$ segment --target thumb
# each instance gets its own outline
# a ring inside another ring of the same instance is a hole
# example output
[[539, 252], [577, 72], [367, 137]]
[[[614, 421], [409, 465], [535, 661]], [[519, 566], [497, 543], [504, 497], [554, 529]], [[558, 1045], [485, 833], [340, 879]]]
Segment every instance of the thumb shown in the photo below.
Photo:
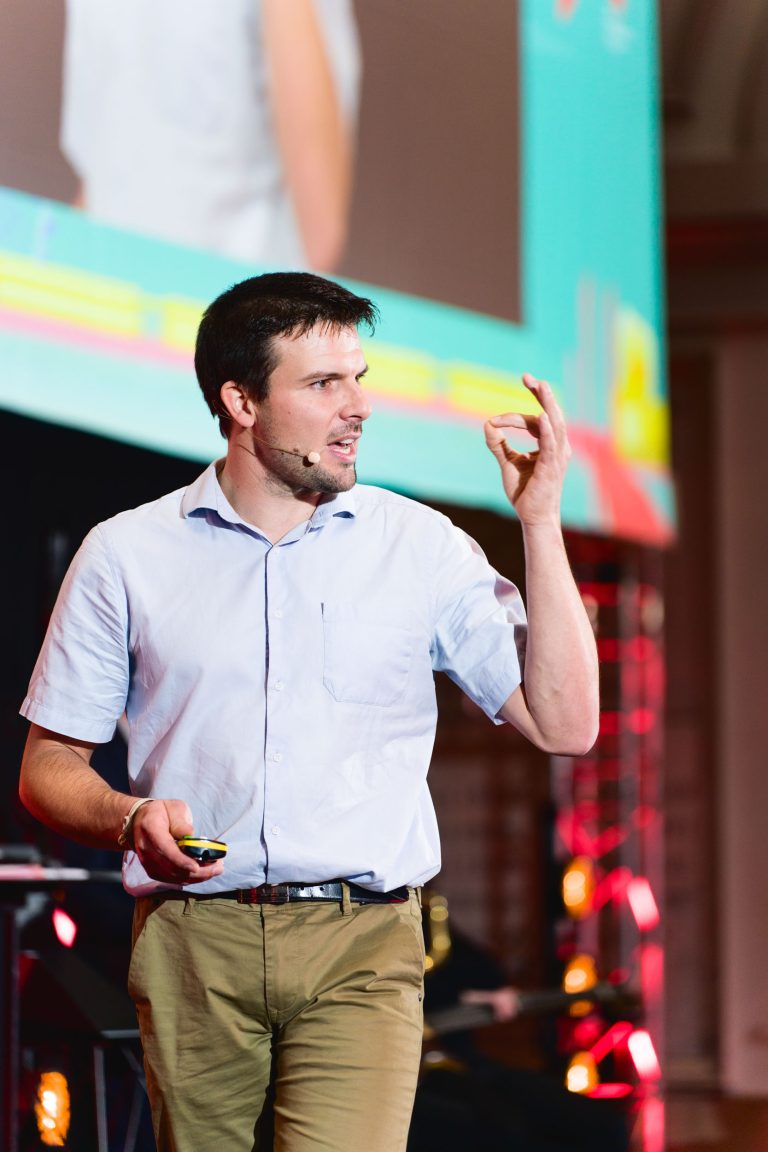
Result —
[[484, 424], [484, 430], [486, 445], [496, 459], [502, 471], [506, 472], [506, 466], [510, 464], [516, 465], [521, 454], [514, 450], [507, 441], [504, 428], [500, 428], [492, 419]]
[[484, 425], [484, 429], [485, 441], [488, 448], [501, 464], [507, 457], [508, 445], [507, 447], [504, 431], [498, 427], [489, 419]]
[[167, 812], [169, 831], [175, 840], [194, 832], [194, 824], [191, 810], [186, 802], [179, 800], [163, 801]]

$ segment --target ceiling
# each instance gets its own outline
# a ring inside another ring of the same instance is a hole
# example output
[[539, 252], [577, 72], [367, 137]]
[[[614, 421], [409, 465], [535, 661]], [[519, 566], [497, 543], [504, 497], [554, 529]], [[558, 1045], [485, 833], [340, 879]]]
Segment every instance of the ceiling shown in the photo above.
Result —
[[768, 0], [659, 0], [667, 202], [668, 213], [672, 218], [768, 216]]

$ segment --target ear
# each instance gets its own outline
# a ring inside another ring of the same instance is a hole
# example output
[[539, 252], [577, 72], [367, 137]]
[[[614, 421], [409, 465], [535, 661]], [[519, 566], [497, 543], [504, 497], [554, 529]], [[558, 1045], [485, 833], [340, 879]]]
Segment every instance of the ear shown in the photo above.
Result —
[[231, 419], [233, 423], [243, 428], [253, 427], [256, 421], [256, 415], [254, 403], [240, 385], [230, 380], [223, 384], [220, 391], [220, 397], [222, 406]]

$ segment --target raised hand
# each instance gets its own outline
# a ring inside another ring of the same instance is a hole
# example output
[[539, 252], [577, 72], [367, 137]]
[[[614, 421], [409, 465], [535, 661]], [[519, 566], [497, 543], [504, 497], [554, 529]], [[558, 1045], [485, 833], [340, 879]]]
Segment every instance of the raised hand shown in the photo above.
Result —
[[[499, 463], [505, 492], [522, 522], [529, 525], [559, 521], [561, 497], [566, 468], [571, 454], [564, 417], [548, 383], [524, 373], [522, 380], [542, 409], [536, 413], [508, 413], [491, 418], [484, 426], [486, 442]], [[528, 452], [518, 452], [508, 444], [505, 434], [506, 429], [526, 431], [537, 441], [538, 447]]]

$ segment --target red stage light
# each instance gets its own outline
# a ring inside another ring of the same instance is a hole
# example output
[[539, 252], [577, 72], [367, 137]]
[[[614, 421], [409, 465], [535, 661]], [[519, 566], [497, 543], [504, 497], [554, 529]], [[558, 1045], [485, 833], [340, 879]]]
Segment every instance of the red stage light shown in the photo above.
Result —
[[62, 908], [55, 908], [52, 914], [53, 927], [59, 942], [66, 947], [72, 947], [77, 934], [77, 926], [70, 916]]
[[619, 733], [621, 728], [621, 714], [616, 711], [606, 711], [600, 713], [599, 728], [600, 736], [611, 735], [615, 735]]
[[621, 658], [620, 645], [618, 640], [614, 638], [600, 638], [597, 642], [598, 654], [599, 658], [602, 663], [611, 662], [618, 662]]
[[655, 1081], [661, 1078], [661, 1070], [654, 1046], [649, 1033], [645, 1030], [641, 1029], [635, 1031], [628, 1037], [627, 1044], [633, 1063], [640, 1078], [646, 1081], [650, 1080]]
[[598, 1085], [588, 1093], [591, 1098], [615, 1099], [625, 1097], [631, 1094], [633, 1090], [632, 1085], [622, 1082], [606, 1082]]
[[642, 1152], [664, 1152], [665, 1144], [665, 1106], [663, 1100], [652, 1096], [643, 1103], [641, 1111], [641, 1119], [642, 1141], [641, 1146]]
[[640, 707], [632, 710], [627, 717], [627, 724], [630, 731], [635, 734], [640, 735], [646, 735], [653, 729], [656, 723], [656, 714], [652, 709]]
[[618, 602], [619, 592], [619, 587], [615, 582], [608, 583], [584, 582], [579, 584], [579, 590], [583, 599], [588, 598], [600, 606], [616, 606]]
[[601, 878], [595, 889], [592, 902], [592, 907], [595, 912], [605, 906], [609, 901], [618, 902], [624, 898], [628, 885], [633, 875], [627, 866], [622, 866], [614, 869]]
[[662, 948], [659, 944], [644, 943], [641, 948], [639, 954], [639, 960], [642, 994], [644, 1000], [649, 1003], [657, 1001], [660, 997], [663, 986], [664, 956]]
[[593, 1014], [580, 1019], [576, 1020], [570, 1033], [573, 1045], [580, 1049], [585, 1050], [591, 1049], [600, 1036], [604, 1027], [604, 1020]]
[[611, 1051], [625, 1043], [633, 1031], [632, 1025], [624, 1020], [613, 1025], [591, 1048], [591, 1053], [596, 1063], [600, 1063]]
[[656, 653], [656, 646], [654, 641], [647, 637], [639, 635], [627, 641], [624, 646], [624, 652], [625, 658], [639, 662], [643, 662], [649, 659]]
[[627, 886], [627, 898], [640, 931], [649, 931], [658, 925], [660, 917], [658, 907], [649, 882], [646, 877], [638, 876], [632, 879]]

